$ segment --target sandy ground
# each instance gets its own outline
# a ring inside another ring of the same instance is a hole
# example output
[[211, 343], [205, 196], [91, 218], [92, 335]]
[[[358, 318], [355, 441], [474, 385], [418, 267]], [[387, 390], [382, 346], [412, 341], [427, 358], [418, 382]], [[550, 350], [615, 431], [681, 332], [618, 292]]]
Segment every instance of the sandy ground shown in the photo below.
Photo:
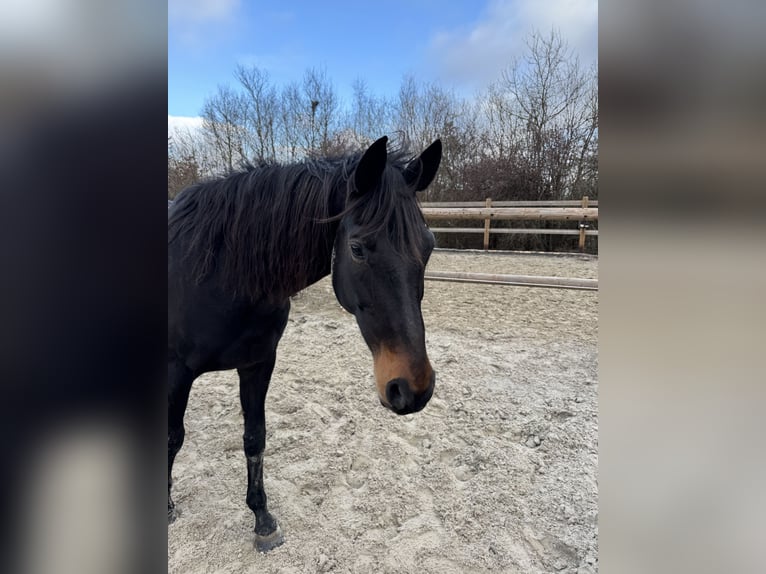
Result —
[[[429, 356], [438, 376], [435, 395], [423, 412], [399, 417], [381, 407], [375, 393], [371, 358], [354, 320], [337, 304], [328, 278], [295, 297], [267, 401], [267, 446], [265, 458], [265, 483], [270, 509], [280, 523], [286, 543], [266, 555], [252, 550], [252, 514], [245, 504], [246, 474], [241, 438], [242, 426], [235, 371], [206, 374], [195, 382], [186, 416], [187, 438], [174, 467], [174, 498], [182, 515], [168, 530], [169, 573], [360, 573], [597, 572], [598, 564], [597, 292], [436, 282], [427, 282], [423, 308]], [[597, 260], [592, 257], [435, 252], [428, 269], [597, 278]]]

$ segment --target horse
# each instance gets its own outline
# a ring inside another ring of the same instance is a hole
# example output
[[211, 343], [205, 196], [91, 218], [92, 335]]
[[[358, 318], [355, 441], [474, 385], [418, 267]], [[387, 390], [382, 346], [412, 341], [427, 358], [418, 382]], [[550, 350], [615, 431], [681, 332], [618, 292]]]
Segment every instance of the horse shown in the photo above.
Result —
[[171, 495], [173, 462], [185, 439], [184, 415], [193, 381], [204, 372], [237, 369], [244, 422], [243, 440], [247, 471], [246, 503], [254, 514], [255, 548], [265, 553], [285, 541], [276, 519], [269, 513], [263, 483], [263, 460], [265, 445], [265, 400], [276, 361], [277, 346], [287, 324], [291, 296], [331, 273], [334, 293], [341, 306], [355, 317], [361, 334], [372, 354], [374, 379], [380, 404], [401, 416], [424, 409], [434, 392], [435, 374], [427, 355], [421, 305], [424, 292], [424, 269], [434, 245], [415, 194], [427, 188], [436, 175], [443, 151], [439, 138], [413, 159], [401, 150], [389, 152], [385, 135], [361, 152], [333, 158], [314, 158], [288, 165], [269, 163], [248, 166], [227, 176], [193, 185], [180, 192], [168, 211], [168, 524], [178, 516]]

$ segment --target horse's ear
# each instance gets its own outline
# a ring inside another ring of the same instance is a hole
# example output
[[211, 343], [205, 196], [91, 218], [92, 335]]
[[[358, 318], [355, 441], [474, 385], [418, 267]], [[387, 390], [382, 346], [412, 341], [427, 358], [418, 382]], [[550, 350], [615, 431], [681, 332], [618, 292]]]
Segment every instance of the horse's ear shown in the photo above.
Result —
[[436, 139], [432, 144], [421, 153], [419, 157], [410, 162], [406, 168], [404, 173], [405, 179], [410, 186], [414, 185], [415, 191], [421, 191], [427, 188], [433, 180], [438, 170], [442, 155], [442, 144], [440, 139]]
[[386, 145], [388, 139], [386, 135], [377, 140], [365, 151], [356, 168], [354, 176], [355, 192], [358, 195], [362, 195], [374, 189], [380, 180], [386, 165], [387, 159], [387, 152]]

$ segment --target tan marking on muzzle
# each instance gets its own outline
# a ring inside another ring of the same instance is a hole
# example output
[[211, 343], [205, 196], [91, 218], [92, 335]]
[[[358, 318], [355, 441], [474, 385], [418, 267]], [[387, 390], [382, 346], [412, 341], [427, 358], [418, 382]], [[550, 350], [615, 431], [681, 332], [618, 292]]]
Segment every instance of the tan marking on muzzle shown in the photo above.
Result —
[[416, 396], [424, 393], [429, 387], [433, 371], [430, 362], [426, 356], [423, 362], [415, 363], [406, 351], [399, 351], [383, 345], [373, 354], [376, 383], [380, 398], [386, 401], [386, 389], [388, 382], [399, 377], [407, 380], [411, 390]]

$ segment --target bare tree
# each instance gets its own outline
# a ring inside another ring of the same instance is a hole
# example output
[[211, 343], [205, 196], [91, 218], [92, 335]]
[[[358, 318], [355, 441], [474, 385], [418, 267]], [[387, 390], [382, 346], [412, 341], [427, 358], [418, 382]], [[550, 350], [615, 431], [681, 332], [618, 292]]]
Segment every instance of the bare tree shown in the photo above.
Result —
[[235, 76], [244, 91], [244, 98], [242, 102], [244, 114], [245, 138], [248, 144], [248, 148], [252, 150], [252, 159], [259, 162], [277, 160], [277, 141], [278, 101], [276, 89], [271, 85], [267, 72], [256, 67], [249, 67], [238, 65], [235, 71]]
[[301, 133], [305, 128], [304, 124], [305, 115], [303, 110], [304, 106], [300, 88], [297, 83], [293, 82], [284, 86], [280, 94], [278, 102], [278, 146], [281, 151], [278, 155], [280, 159], [293, 160], [297, 159], [299, 150], [301, 146]]
[[420, 142], [421, 136], [419, 128], [420, 118], [419, 102], [420, 96], [420, 89], [413, 75], [408, 74], [403, 78], [395, 104], [394, 119], [394, 126], [404, 141], [403, 142], [406, 147], [415, 148], [416, 144]]
[[518, 147], [517, 129], [514, 115], [512, 111], [512, 102], [505, 91], [498, 82], [493, 82], [488, 88], [485, 94], [480, 97], [477, 104], [480, 110], [481, 122], [480, 128], [483, 138], [482, 152], [484, 156], [495, 159], [508, 158], [516, 152]]
[[202, 129], [210, 137], [216, 152], [218, 161], [225, 170], [232, 171], [236, 165], [249, 159], [246, 147], [246, 101], [243, 97], [228, 86], [219, 86], [216, 94], [205, 100], [201, 114], [203, 121]]
[[310, 68], [305, 72], [302, 85], [304, 100], [304, 104], [307, 104], [308, 122], [308, 129], [304, 133], [307, 153], [326, 150], [334, 133], [338, 129], [339, 101], [331, 81], [328, 77], [325, 69]]
[[354, 146], [359, 148], [368, 145], [378, 138], [390, 131], [390, 104], [383, 98], [370, 93], [366, 80], [357, 77], [352, 86], [353, 94], [349, 113], [346, 122], [346, 128], [351, 130], [351, 140]]
[[571, 53], [561, 35], [555, 31], [546, 37], [536, 32], [529, 37], [525, 56], [504, 72], [500, 80], [492, 86], [488, 100], [491, 117], [505, 131], [498, 137], [500, 151], [513, 150], [525, 161], [532, 195], [529, 199], [559, 199], [571, 196], [578, 172], [578, 161], [584, 161], [595, 132], [592, 99], [595, 84], [590, 76], [584, 72], [576, 56]]
[[598, 101], [598, 74], [595, 65], [589, 73], [587, 92], [587, 102], [583, 109], [583, 116], [582, 121], [577, 123], [582, 129], [581, 137], [582, 143], [576, 163], [576, 170], [572, 189], [574, 196], [583, 196], [587, 195], [592, 198], [598, 198], [598, 120], [599, 116]]
[[403, 78], [394, 107], [393, 127], [401, 136], [406, 147], [412, 150], [423, 149], [437, 138], [442, 138], [444, 149], [440, 169], [436, 180], [426, 191], [424, 200], [452, 200], [463, 193], [463, 171], [466, 164], [477, 159], [478, 127], [477, 107], [436, 83], [419, 83], [413, 76], [409, 75]]
[[175, 144], [175, 139], [172, 137], [168, 137], [168, 199], [172, 199], [181, 191], [201, 179], [200, 168], [193, 151], [179, 150]]
[[340, 124], [340, 103], [332, 83], [324, 70], [311, 68], [306, 71], [301, 83], [292, 82], [284, 86], [279, 95], [276, 106], [277, 126], [276, 133], [277, 147], [282, 151], [276, 155], [282, 159], [294, 160], [300, 157], [327, 150], [336, 143], [335, 135], [343, 128]]
[[192, 158], [199, 168], [200, 177], [215, 175], [223, 169], [220, 162], [217, 158], [216, 148], [209, 134], [205, 130], [186, 127], [187, 128], [176, 128], [170, 141], [169, 155], [177, 159], [184, 158]]

